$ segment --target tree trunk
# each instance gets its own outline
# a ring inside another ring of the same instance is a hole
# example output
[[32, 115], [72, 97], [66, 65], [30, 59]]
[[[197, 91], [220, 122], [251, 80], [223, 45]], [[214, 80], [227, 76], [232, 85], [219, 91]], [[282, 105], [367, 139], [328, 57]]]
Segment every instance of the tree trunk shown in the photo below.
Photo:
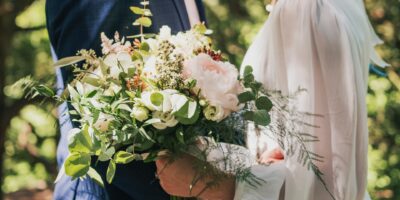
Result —
[[[6, 60], [10, 53], [12, 42], [16, 29], [15, 20], [16, 16], [34, 2], [34, 0], [20, 0], [14, 1], [0, 0], [0, 65], [0, 185], [3, 185], [4, 179], [4, 154], [5, 150], [4, 146], [6, 137], [6, 133], [8, 126], [13, 114], [9, 112], [7, 112], [9, 109], [14, 107], [14, 105], [7, 101], [4, 92], [4, 88], [6, 85], [6, 75], [7, 73]], [[0, 188], [0, 200], [4, 198], [3, 192]]]

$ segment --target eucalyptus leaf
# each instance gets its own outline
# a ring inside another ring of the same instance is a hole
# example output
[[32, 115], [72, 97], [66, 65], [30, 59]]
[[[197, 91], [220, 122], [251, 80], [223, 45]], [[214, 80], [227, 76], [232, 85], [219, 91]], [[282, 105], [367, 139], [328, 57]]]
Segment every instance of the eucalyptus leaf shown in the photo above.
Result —
[[247, 65], [246, 67], [245, 65], [244, 74], [242, 75], [246, 76], [252, 74], [253, 70], [253, 68], [251, 66]]
[[253, 92], [250, 91], [246, 91], [238, 95], [239, 102], [241, 103], [245, 103], [251, 101], [255, 99], [255, 96]]
[[143, 15], [144, 13], [144, 9], [143, 9], [139, 7], [134, 6], [130, 7], [130, 10], [135, 14], [139, 15]]
[[258, 125], [265, 126], [269, 125], [271, 121], [270, 116], [267, 110], [258, 110], [253, 112], [255, 113], [254, 114], [253, 119], [254, 123]]
[[141, 25], [145, 27], [150, 27], [152, 24], [152, 22], [150, 18], [148, 17], [141, 17], [137, 19], [136, 19], [134, 23], [134, 25]]
[[270, 99], [266, 96], [262, 96], [258, 98], [255, 103], [257, 108], [257, 109], [261, 110], [265, 110], [270, 111], [272, 109], [273, 105]]

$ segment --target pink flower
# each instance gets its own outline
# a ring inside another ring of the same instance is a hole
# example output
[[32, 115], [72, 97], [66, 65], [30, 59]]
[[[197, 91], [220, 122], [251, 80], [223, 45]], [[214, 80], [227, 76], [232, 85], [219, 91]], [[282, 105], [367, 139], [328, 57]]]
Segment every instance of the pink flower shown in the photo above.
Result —
[[239, 93], [243, 92], [243, 88], [238, 80], [238, 70], [233, 65], [228, 62], [214, 61], [209, 55], [202, 53], [193, 58], [188, 60], [184, 62], [183, 74], [184, 78], [191, 78], [197, 80], [196, 89], [200, 89], [200, 95], [206, 99], [211, 105], [216, 106], [221, 106], [224, 110], [224, 117], [228, 116], [232, 111], [236, 111], [240, 108], [239, 103], [237, 96]]

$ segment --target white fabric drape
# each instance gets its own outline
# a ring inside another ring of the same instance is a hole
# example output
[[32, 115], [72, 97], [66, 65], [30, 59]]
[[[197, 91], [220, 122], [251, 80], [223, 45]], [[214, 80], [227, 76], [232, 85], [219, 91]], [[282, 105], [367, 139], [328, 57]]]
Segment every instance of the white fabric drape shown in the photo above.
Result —
[[[323, 115], [323, 118], [310, 119], [309, 123], [318, 125], [320, 128], [305, 130], [317, 136], [321, 140], [311, 144], [310, 148], [324, 157], [324, 163], [317, 163], [324, 174], [323, 178], [336, 200], [359, 200], [370, 199], [366, 194], [368, 137], [366, 104], [365, 100], [367, 88], [368, 70], [368, 64], [372, 61], [381, 66], [387, 65], [377, 55], [373, 47], [380, 41], [372, 29], [366, 14], [362, 0], [279, 0], [271, 14], [246, 54], [243, 64], [253, 66], [256, 79], [262, 82], [266, 88], [277, 89], [289, 94], [297, 91], [299, 87], [308, 90], [297, 98], [296, 105], [299, 110]], [[297, 161], [297, 157], [285, 158], [286, 175], [285, 186], [285, 200], [325, 200], [332, 199], [312, 172], [303, 167]], [[260, 188], [251, 192], [256, 193], [264, 188]], [[249, 130], [250, 138], [253, 130]]]

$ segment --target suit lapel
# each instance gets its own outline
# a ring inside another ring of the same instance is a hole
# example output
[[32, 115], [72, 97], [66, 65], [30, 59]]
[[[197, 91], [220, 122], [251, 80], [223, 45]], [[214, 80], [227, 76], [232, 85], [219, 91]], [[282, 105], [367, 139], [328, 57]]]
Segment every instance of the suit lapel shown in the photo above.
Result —
[[187, 30], [191, 28], [190, 23], [188, 15], [184, 1], [185, 0], [173, 0], [173, 2], [178, 13], [180, 17], [180, 21], [184, 30]]

